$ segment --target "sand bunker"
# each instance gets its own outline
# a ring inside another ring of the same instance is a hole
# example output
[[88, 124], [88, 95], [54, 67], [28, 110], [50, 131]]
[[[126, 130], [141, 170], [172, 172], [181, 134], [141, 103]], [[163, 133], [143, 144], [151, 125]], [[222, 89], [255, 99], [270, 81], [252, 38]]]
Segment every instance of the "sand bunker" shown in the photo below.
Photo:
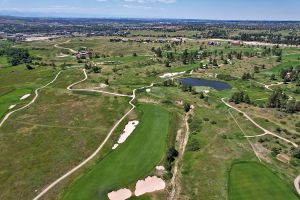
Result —
[[120, 144], [124, 143], [127, 139], [132, 133], [135, 129], [136, 127], [139, 123], [139, 121], [130, 121], [125, 127], [123, 134], [121, 135], [118, 141], [119, 145]]
[[123, 132], [120, 137], [117, 144], [115, 144], [112, 148], [112, 149], [116, 149], [119, 145], [120, 144], [124, 143], [127, 139], [132, 133], [135, 129], [136, 127], [139, 123], [139, 121], [129, 121], [127, 125], [126, 125], [124, 130], [123, 131]]
[[11, 105], [8, 109], [10, 110], [14, 108], [16, 105]]
[[125, 188], [126, 189], [121, 189], [117, 191], [115, 191], [108, 193], [108, 198], [111, 200], [125, 200], [131, 197], [132, 193], [130, 190]]
[[140, 196], [146, 193], [149, 193], [162, 190], [165, 189], [166, 185], [164, 181], [162, 179], [155, 176], [153, 177], [148, 177], [144, 180], [139, 180], [136, 185], [135, 194], [136, 196]]
[[55, 57], [60, 58], [64, 58], [69, 56], [69, 55], [61, 53]]
[[31, 94], [27, 94], [25, 95], [20, 98], [20, 100], [24, 100], [28, 98]]
[[183, 72], [169, 73], [163, 74], [165, 75], [160, 76], [160, 78], [168, 78], [172, 77], [186, 73], [185, 71]]
[[163, 166], [156, 166], [156, 170], [160, 171], [164, 171], [165, 169], [165, 167]]

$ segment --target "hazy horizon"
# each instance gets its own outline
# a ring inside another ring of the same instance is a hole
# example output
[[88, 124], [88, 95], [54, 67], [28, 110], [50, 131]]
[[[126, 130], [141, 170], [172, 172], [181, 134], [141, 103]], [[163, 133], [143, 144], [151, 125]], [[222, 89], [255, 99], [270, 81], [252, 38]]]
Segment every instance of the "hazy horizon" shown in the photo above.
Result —
[[242, 2], [238, 0], [202, 0], [198, 1], [192, 0], [84, 0], [63, 0], [41, 1], [37, 2], [33, 0], [22, 1], [20, 0], [0, 0], [0, 16], [6, 16], [29, 17], [45, 17], [68, 18], [130, 18], [153, 19], [188, 19], [211, 20], [233, 20], [286, 21], [300, 21], [300, 15], [299, 9], [300, 5], [300, 1], [294, 0], [288, 0], [284, 1], [278, 0], [253, 0], [250, 2]]

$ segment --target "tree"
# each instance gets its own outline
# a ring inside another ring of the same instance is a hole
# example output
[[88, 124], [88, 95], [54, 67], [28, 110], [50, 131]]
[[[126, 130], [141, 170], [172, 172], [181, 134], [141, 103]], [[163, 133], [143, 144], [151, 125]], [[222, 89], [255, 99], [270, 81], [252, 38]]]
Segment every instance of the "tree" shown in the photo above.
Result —
[[230, 101], [235, 103], [236, 104], [242, 103], [251, 104], [251, 101], [249, 96], [242, 91], [243, 92], [235, 92], [232, 96], [230, 100]]
[[293, 153], [293, 157], [294, 157], [298, 159], [300, 159], [300, 148], [298, 148], [294, 150]]
[[200, 92], [199, 98], [202, 99], [206, 98], [205, 97], [204, 92]]
[[252, 77], [250, 73], [244, 73], [242, 76], [242, 80], [247, 80], [252, 79]]
[[255, 73], [259, 73], [260, 71], [259, 67], [258, 66], [254, 66], [254, 71]]
[[169, 67], [167, 68], [171, 67], [170, 62], [171, 61], [167, 60], [165, 62], [165, 67]]
[[33, 70], [34, 69], [31, 65], [27, 64], [26, 67], [28, 70]]
[[178, 157], [179, 153], [178, 152], [175, 148], [176, 147], [172, 147], [170, 148], [169, 149], [167, 155], [167, 159], [170, 163], [171, 162], [175, 161], [175, 158]]
[[276, 80], [276, 78], [275, 74], [273, 74], [270, 76], [270, 80]]
[[279, 90], [274, 91], [269, 98], [267, 102], [267, 107], [272, 108], [282, 108], [282, 109], [286, 108], [287, 100], [288, 102], [288, 97], [287, 95], [283, 93], [281, 89], [277, 89]]
[[27, 49], [17, 48], [10, 48], [7, 53], [8, 58], [8, 62], [13, 66], [20, 65], [18, 64], [30, 63], [31, 61], [30, 54], [29, 56], [29, 51]]
[[277, 56], [276, 62], [281, 62], [282, 61], [282, 57], [280, 55], [278, 58]]
[[101, 68], [97, 66], [93, 66], [92, 69], [93, 72], [96, 73], [101, 73]]
[[213, 59], [213, 63], [212, 61], [213, 66], [218, 66], [217, 60], [215, 59]]
[[190, 110], [191, 108], [191, 105], [188, 103], [184, 103], [184, 110], [187, 114]]
[[137, 57], [137, 53], [134, 52], [133, 55], [133, 57]]

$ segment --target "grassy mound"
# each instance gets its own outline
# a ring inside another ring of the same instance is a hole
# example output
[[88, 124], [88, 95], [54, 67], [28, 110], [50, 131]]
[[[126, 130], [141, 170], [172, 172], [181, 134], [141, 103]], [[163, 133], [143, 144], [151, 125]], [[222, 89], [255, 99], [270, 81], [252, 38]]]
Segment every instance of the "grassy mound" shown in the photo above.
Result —
[[107, 199], [107, 193], [113, 190], [121, 188], [136, 181], [136, 180], [145, 176], [159, 163], [165, 153], [166, 147], [166, 142], [168, 133], [170, 116], [168, 112], [159, 106], [151, 105], [142, 105], [137, 108], [142, 112], [140, 124], [124, 144], [120, 145], [118, 148], [96, 164], [91, 170], [74, 182], [66, 192], [62, 199], [66, 200], [97, 199]]
[[233, 165], [230, 172], [229, 187], [229, 200], [288, 200], [296, 200], [298, 199], [290, 188], [278, 177], [267, 168], [259, 163], [253, 162], [241, 162]]

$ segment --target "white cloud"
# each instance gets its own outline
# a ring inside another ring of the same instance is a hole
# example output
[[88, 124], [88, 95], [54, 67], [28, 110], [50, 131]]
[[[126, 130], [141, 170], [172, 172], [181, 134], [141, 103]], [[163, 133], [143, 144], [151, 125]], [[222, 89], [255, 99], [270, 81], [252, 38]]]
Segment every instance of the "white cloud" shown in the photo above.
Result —
[[[166, 3], [164, 4], [176, 3], [177, 0], [123, 0], [124, 2], [137, 3]], [[112, 0], [95, 0], [98, 2], [107, 2]]]
[[130, 5], [126, 4], [122, 6], [126, 8], [143, 9], [151, 9], [153, 8], [149, 6], [135, 5]]
[[144, 3], [168, 3], [166, 4], [172, 3], [176, 3], [176, 0], [124, 0], [125, 2], [129, 2]]

